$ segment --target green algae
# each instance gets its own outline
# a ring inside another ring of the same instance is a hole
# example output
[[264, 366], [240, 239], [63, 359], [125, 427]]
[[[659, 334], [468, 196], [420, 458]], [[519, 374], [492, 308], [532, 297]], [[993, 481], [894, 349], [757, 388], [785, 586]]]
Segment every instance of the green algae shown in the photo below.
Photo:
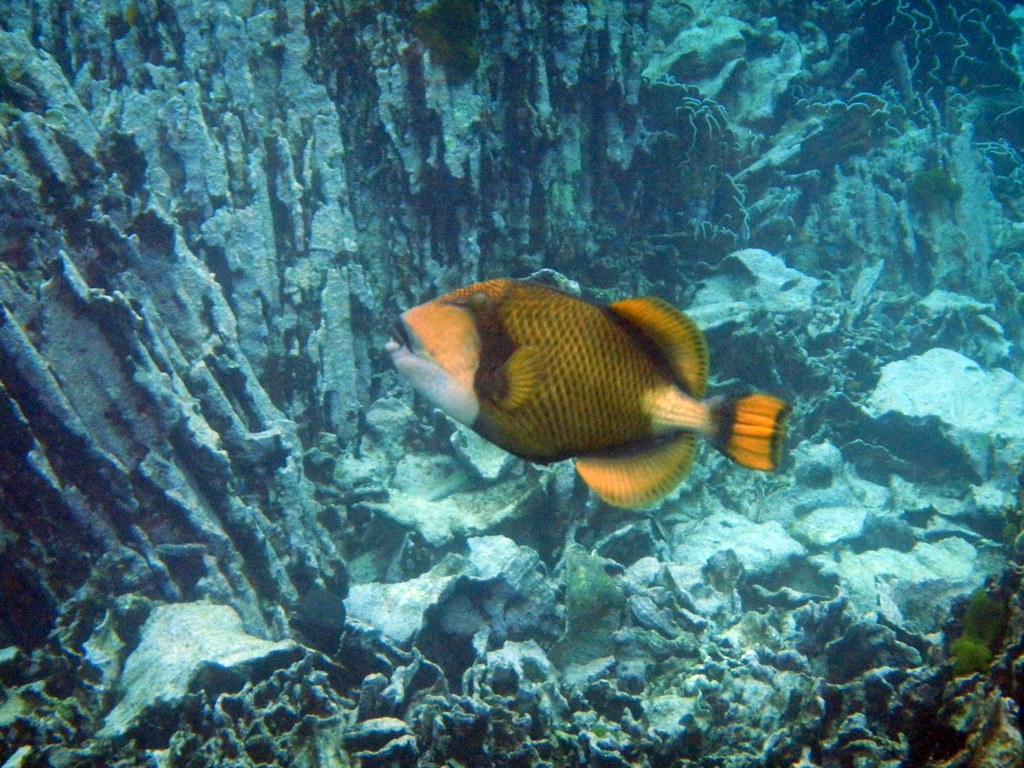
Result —
[[986, 587], [981, 587], [972, 594], [963, 621], [963, 634], [950, 645], [950, 656], [954, 659], [953, 676], [963, 676], [986, 671], [990, 665], [994, 654], [999, 649], [1008, 621], [1008, 611], [1005, 601], [990, 595]]
[[584, 663], [612, 654], [614, 650], [613, 634], [619, 627], [625, 602], [625, 596], [618, 582], [605, 571], [603, 559], [589, 553], [578, 545], [573, 545], [565, 556], [566, 610], [565, 632], [554, 649], [554, 656], [560, 664]]
[[442, 66], [450, 83], [457, 84], [467, 81], [475, 71], [479, 63], [479, 53], [475, 43], [480, 22], [475, 0], [438, 0], [417, 13], [414, 28], [416, 33], [429, 49], [433, 60]]
[[937, 166], [920, 171], [911, 178], [908, 184], [908, 197], [911, 205], [920, 210], [928, 212], [945, 209], [959, 201], [963, 194], [963, 188], [944, 167]]

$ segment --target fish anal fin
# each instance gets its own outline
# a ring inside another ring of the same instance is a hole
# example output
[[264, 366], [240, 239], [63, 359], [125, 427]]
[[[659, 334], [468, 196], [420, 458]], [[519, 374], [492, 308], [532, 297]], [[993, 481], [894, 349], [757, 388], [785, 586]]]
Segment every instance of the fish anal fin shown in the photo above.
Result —
[[664, 496], [677, 486], [687, 474], [696, 451], [696, 435], [690, 432], [681, 432], [671, 438], [657, 443], [644, 450], [626, 455], [578, 457], [576, 461], [576, 468], [581, 477], [594, 492], [606, 502], [614, 506], [632, 508], [650, 505]]
[[699, 399], [704, 397], [709, 368], [709, 355], [704, 335], [694, 321], [664, 300], [654, 297], [638, 297], [618, 301], [609, 306], [610, 311], [626, 320], [660, 351], [677, 377], [682, 381], [689, 395]]
[[711, 409], [715, 426], [712, 441], [715, 447], [731, 459], [742, 466], [756, 470], [769, 471], [776, 469], [780, 461], [781, 445], [785, 435], [787, 419], [791, 411], [791, 406], [776, 397], [763, 394], [752, 394], [737, 398], [723, 399], [714, 403]]
[[501, 368], [506, 387], [502, 397], [495, 404], [506, 412], [519, 408], [535, 396], [545, 375], [545, 362], [543, 352], [535, 346], [520, 346], [508, 359]]

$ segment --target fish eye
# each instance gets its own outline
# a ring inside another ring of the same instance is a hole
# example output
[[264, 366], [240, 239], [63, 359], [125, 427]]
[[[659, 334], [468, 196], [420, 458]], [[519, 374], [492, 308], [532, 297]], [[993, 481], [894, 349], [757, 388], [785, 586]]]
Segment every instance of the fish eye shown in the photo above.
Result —
[[487, 294], [481, 291], [477, 291], [472, 294], [469, 299], [468, 305], [471, 310], [478, 312], [486, 308], [488, 302], [488, 298]]

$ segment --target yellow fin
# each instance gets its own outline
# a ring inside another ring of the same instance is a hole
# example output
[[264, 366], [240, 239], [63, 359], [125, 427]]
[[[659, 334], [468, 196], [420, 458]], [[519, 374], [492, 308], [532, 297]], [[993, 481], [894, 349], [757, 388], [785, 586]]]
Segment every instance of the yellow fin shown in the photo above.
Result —
[[609, 504], [620, 507], [633, 508], [652, 504], [675, 488], [687, 474], [696, 451], [696, 435], [690, 432], [682, 432], [672, 438], [635, 454], [617, 456], [581, 457], [576, 460], [576, 468], [581, 477], [596, 494]]
[[520, 346], [505, 362], [501, 368], [507, 388], [506, 393], [497, 401], [497, 406], [505, 411], [515, 410], [530, 400], [536, 393], [545, 375], [545, 359], [540, 349], [529, 346]]
[[704, 397], [709, 368], [709, 354], [703, 334], [694, 321], [664, 300], [653, 297], [640, 297], [619, 301], [610, 305], [609, 309], [635, 326], [666, 358], [673, 371], [683, 382], [689, 395], [699, 399]]
[[780, 460], [782, 442], [785, 436], [785, 424], [792, 407], [780, 399], [764, 394], [753, 394], [742, 397], [719, 400], [712, 405], [712, 416], [715, 422], [713, 444], [729, 458], [744, 467], [765, 471], [771, 471], [777, 468]]

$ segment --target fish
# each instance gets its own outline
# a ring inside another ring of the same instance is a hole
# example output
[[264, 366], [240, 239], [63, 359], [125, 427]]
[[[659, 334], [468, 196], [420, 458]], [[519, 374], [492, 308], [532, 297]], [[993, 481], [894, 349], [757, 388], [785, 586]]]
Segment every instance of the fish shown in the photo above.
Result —
[[734, 462], [751, 469], [769, 471], [778, 468], [791, 405], [772, 395], [759, 393], [705, 398], [710, 358], [704, 335], [694, 321], [661, 298], [636, 296], [603, 306], [538, 283], [502, 277], [465, 286], [402, 312], [385, 346], [398, 372], [430, 403], [498, 446], [530, 462], [546, 464], [572, 458], [582, 480], [607, 504], [625, 508], [648, 507], [672, 491], [687, 475], [701, 437]]

